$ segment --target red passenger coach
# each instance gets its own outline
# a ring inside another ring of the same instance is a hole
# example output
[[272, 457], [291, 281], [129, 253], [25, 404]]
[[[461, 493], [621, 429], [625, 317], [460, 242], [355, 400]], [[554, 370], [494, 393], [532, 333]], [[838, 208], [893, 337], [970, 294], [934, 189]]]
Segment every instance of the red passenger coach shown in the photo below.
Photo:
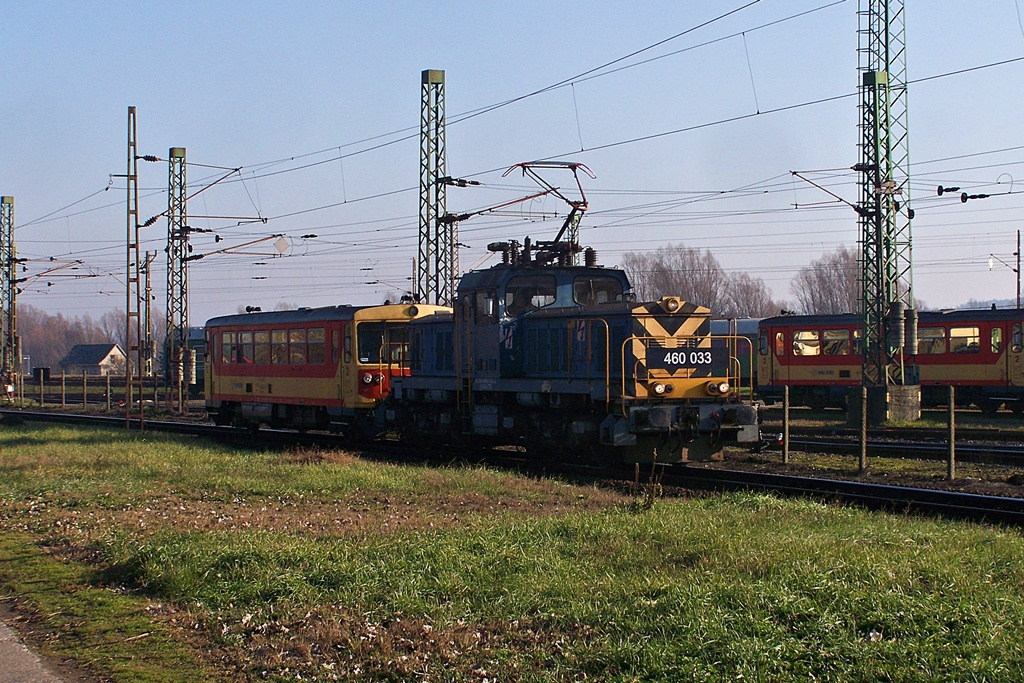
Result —
[[[984, 309], [978, 310], [925, 311], [919, 313], [916, 350], [904, 356], [905, 367], [918, 374], [924, 405], [941, 405], [947, 401], [949, 385], [956, 387], [957, 403], [974, 404], [987, 413], [994, 413], [1003, 405], [1020, 414], [1024, 409], [1024, 309]], [[759, 396], [768, 402], [780, 399], [785, 386], [789, 385], [791, 403], [819, 408], [830, 406], [844, 407], [846, 390], [862, 383], [862, 320], [857, 314], [836, 315], [780, 316], [761, 320], [759, 327], [757, 382]]]
[[451, 310], [443, 307], [405, 304], [367, 307], [344, 306], [225, 316], [211, 319], [206, 324], [207, 357], [205, 381], [207, 411], [216, 424], [241, 426], [256, 429], [262, 424], [278, 428], [329, 429], [371, 436], [376, 430], [372, 412], [389, 392], [393, 375], [408, 374], [408, 324], [411, 320]]

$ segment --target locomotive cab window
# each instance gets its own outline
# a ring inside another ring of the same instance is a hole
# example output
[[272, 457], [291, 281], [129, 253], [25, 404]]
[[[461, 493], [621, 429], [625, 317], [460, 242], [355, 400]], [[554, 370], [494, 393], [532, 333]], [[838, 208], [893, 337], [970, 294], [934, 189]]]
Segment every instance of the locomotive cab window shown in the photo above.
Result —
[[760, 330], [759, 335], [759, 355], [768, 355], [769, 351], [768, 332], [767, 330]]
[[950, 353], [958, 354], [963, 353], [978, 353], [980, 349], [979, 327], [956, 327], [949, 330], [949, 349]]
[[574, 279], [573, 288], [574, 302], [581, 305], [592, 305], [613, 302], [622, 300], [623, 294], [622, 284], [618, 279], [605, 276], [579, 276]]
[[493, 291], [489, 292], [482, 290], [476, 291], [476, 322], [481, 323], [488, 322], [493, 324], [497, 321], [496, 310], [496, 295]]
[[850, 330], [840, 329], [838, 330], [824, 330], [822, 351], [824, 355], [849, 355], [850, 351]]
[[510, 316], [516, 316], [531, 310], [540, 309], [556, 302], [556, 277], [549, 275], [521, 275], [511, 278], [506, 286], [505, 301], [506, 312]]
[[793, 351], [795, 356], [814, 356], [819, 355], [821, 350], [818, 330], [802, 330], [793, 332]]
[[945, 332], [944, 328], [939, 328], [929, 327], [927, 328], [919, 328], [918, 333], [918, 344], [917, 353], [920, 355], [929, 355], [942, 354], [946, 352], [946, 345]]
[[1024, 335], [1022, 335], [1022, 323], [1013, 323], [1012, 327], [1011, 344], [1011, 350], [1015, 353], [1020, 353], [1024, 348]]
[[784, 332], [776, 332], [775, 339], [775, 354], [780, 357], [785, 355], [785, 349]]

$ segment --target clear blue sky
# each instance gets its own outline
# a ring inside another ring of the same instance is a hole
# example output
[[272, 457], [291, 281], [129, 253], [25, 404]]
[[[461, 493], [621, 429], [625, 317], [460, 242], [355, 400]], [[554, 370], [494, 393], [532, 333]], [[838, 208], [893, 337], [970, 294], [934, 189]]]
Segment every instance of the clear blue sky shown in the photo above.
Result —
[[[124, 305], [125, 219], [125, 173], [127, 107], [137, 106], [140, 152], [166, 157], [169, 146], [187, 147], [188, 162], [243, 170], [189, 201], [190, 216], [263, 216], [268, 222], [238, 225], [239, 220], [192, 218], [189, 224], [216, 232], [193, 235], [195, 253], [207, 253], [278, 233], [288, 236], [283, 256], [269, 242], [193, 261], [190, 274], [191, 323], [247, 305], [374, 303], [409, 287], [417, 240], [420, 71], [446, 70], [448, 171], [484, 183], [483, 187], [449, 190], [449, 211], [470, 211], [535, 191], [534, 185], [501, 172], [516, 162], [552, 157], [586, 163], [598, 176], [584, 181], [590, 208], [582, 227], [582, 241], [598, 250], [602, 264], [615, 265], [624, 253], [678, 243], [710, 249], [726, 269], [764, 278], [778, 300], [792, 299], [789, 282], [797, 270], [840, 245], [856, 246], [857, 226], [854, 211], [789, 175], [790, 170], [847, 169], [857, 162], [857, 96], [776, 113], [758, 113], [857, 92], [857, 0], [765, 0], [590, 76], [463, 121], [461, 115], [541, 90], [694, 28], [747, 2], [521, 2], [512, 3], [190, 2], [4, 2], [0, 63], [0, 193], [15, 196], [18, 249], [32, 275], [78, 260], [83, 263], [29, 280], [19, 302], [54, 312], [97, 316]], [[976, 3], [906, 0], [915, 283], [916, 296], [930, 306], [953, 306], [971, 298], [1013, 298], [1016, 276], [999, 262], [989, 270], [990, 252], [1012, 264], [1024, 190], [1024, 61], [913, 84], [915, 80], [1024, 56], [1024, 32], [1017, 0]], [[495, 239], [552, 238], [567, 207], [549, 199], [461, 224], [462, 269], [494, 263], [484, 246]], [[166, 210], [167, 165], [143, 164], [140, 212], [144, 218]], [[153, 275], [157, 307], [164, 306], [166, 224], [162, 220], [146, 231], [146, 249], [161, 252]], [[856, 175], [849, 170], [813, 176], [850, 201], [857, 201]], [[956, 198], [934, 196], [938, 183], [1002, 195], [962, 205]], [[190, 193], [219, 176], [217, 169], [189, 165]], [[563, 186], [570, 178], [553, 173], [550, 180]]]

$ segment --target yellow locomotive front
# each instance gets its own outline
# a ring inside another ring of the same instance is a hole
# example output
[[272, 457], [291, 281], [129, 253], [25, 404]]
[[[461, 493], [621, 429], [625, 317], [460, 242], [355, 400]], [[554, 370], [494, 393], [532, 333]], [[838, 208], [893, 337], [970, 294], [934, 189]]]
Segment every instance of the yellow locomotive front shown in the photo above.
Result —
[[739, 382], [740, 352], [753, 353], [748, 344], [744, 347], [735, 336], [712, 337], [710, 333], [710, 309], [672, 297], [663, 297], [660, 301], [636, 305], [630, 312], [632, 332], [622, 343], [620, 352], [622, 366], [621, 409], [618, 415], [609, 415], [602, 427], [605, 437], [615, 445], [631, 446], [634, 460], [666, 462], [721, 458], [721, 449], [730, 443], [752, 444], [760, 441], [756, 407], [741, 400]]

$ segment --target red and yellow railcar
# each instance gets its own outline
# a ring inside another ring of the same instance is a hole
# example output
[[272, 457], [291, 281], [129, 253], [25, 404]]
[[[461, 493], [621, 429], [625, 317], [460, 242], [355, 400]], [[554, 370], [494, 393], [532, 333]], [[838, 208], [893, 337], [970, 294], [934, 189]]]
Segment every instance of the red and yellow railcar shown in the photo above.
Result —
[[[955, 386], [958, 403], [975, 405], [992, 414], [1004, 405], [1018, 413], [1024, 413], [1024, 309], [987, 309], [982, 310], [926, 311], [919, 313], [916, 350], [904, 356], [905, 365], [919, 376], [923, 405], [940, 405], [947, 400], [949, 386]], [[815, 407], [845, 406], [845, 394], [850, 387], [860, 386], [863, 348], [861, 344], [862, 320], [855, 314], [838, 315], [782, 316], [762, 320], [759, 327], [757, 381], [758, 393], [767, 401], [778, 400], [788, 384], [792, 404]]]
[[222, 316], [206, 322], [207, 350], [205, 381], [207, 411], [215, 423], [257, 428], [262, 424], [277, 428], [328, 429], [372, 436], [377, 428], [373, 412], [390, 391], [392, 376], [408, 374], [408, 322], [452, 309], [434, 306], [402, 304], [366, 307], [344, 306]]

